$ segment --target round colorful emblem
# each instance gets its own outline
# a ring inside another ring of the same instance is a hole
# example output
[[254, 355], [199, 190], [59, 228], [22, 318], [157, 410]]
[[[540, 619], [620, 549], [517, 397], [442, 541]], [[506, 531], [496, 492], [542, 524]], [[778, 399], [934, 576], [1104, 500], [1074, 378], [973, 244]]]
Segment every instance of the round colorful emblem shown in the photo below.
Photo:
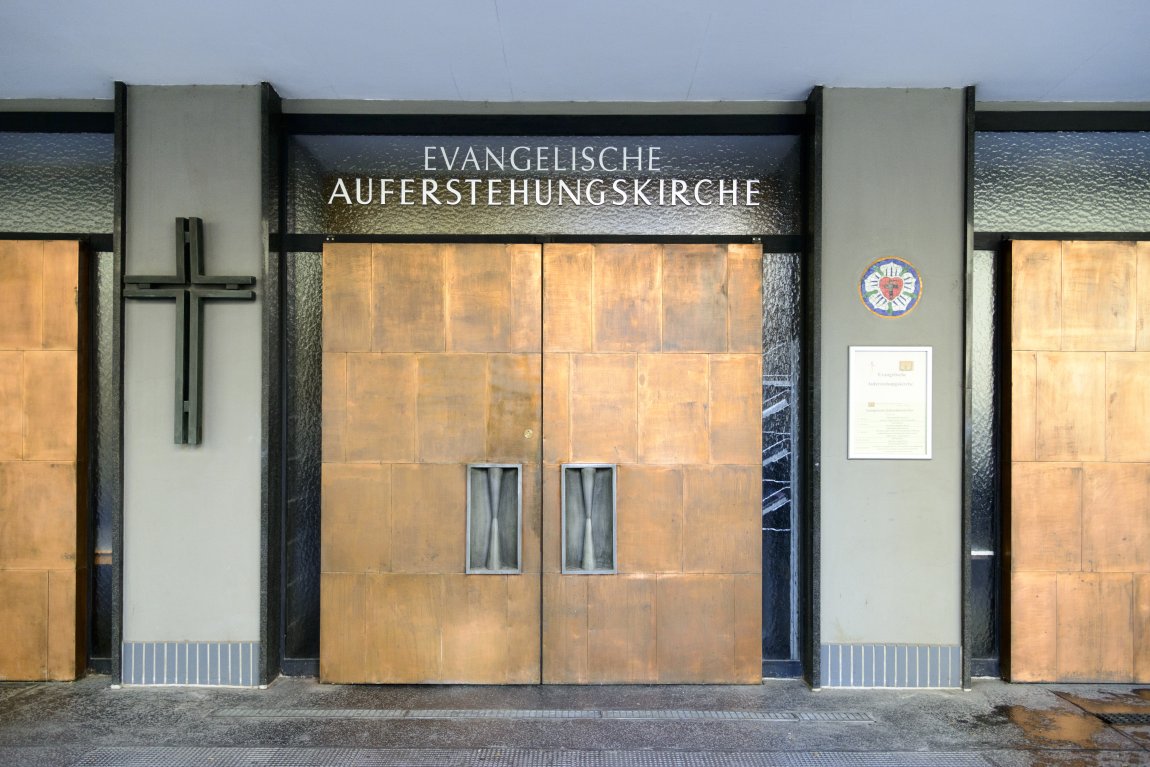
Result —
[[893, 318], [904, 316], [916, 307], [922, 294], [922, 282], [915, 267], [906, 260], [895, 257], [885, 257], [872, 262], [864, 272], [860, 284], [860, 296], [865, 306], [873, 313], [882, 317]]

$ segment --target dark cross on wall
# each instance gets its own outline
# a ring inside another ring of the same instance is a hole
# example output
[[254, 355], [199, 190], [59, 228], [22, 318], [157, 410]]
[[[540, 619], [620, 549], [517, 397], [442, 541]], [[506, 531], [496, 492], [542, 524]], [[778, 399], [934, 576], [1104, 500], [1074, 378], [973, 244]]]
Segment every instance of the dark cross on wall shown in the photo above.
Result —
[[175, 443], [199, 445], [202, 431], [203, 307], [206, 300], [249, 300], [255, 297], [254, 291], [243, 287], [255, 285], [255, 276], [204, 276], [203, 271], [203, 227], [201, 218], [176, 218], [176, 274], [157, 276], [124, 276], [123, 297], [133, 299], [174, 300], [176, 305], [175, 395]]

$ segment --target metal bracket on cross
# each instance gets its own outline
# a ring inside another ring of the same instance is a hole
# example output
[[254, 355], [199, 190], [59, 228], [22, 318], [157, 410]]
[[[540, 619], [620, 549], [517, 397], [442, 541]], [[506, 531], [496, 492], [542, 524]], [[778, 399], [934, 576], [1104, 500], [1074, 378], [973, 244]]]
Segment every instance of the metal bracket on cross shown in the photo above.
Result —
[[176, 274], [156, 276], [124, 276], [123, 281], [123, 297], [129, 299], [174, 300], [176, 305], [175, 392], [175, 443], [197, 445], [201, 442], [202, 420], [203, 348], [203, 302], [209, 300], [253, 300], [256, 292], [244, 286], [253, 286], [257, 280], [252, 276], [207, 276], [203, 274], [203, 227], [201, 218], [176, 218]]

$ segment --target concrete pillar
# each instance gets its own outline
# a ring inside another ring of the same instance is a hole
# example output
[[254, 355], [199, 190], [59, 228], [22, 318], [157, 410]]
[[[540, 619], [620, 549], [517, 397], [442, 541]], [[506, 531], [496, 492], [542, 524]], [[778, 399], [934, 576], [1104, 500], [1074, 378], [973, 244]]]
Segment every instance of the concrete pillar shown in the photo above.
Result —
[[[255, 302], [209, 302], [204, 315], [203, 434], [200, 446], [174, 444], [175, 307], [172, 301], [126, 301], [124, 311], [124, 465], [122, 678], [125, 684], [186, 683], [257, 685], [260, 665], [261, 471], [261, 308], [265, 286], [257, 282]], [[175, 218], [200, 217], [203, 221], [205, 273], [260, 276], [266, 242], [261, 157], [261, 86], [130, 87], [128, 93], [125, 275], [175, 273]]]
[[[827, 686], [961, 686], [961, 587], [964, 345], [964, 90], [826, 89], [823, 94], [822, 243], [819, 327], [821, 411], [820, 419], [821, 573], [820, 583], [821, 683]], [[848, 347], [856, 345], [933, 347], [933, 454], [930, 460], [848, 460]], [[881, 318], [870, 313], [859, 299], [859, 279], [874, 259], [894, 255], [915, 264], [925, 287], [918, 306], [902, 319]]]

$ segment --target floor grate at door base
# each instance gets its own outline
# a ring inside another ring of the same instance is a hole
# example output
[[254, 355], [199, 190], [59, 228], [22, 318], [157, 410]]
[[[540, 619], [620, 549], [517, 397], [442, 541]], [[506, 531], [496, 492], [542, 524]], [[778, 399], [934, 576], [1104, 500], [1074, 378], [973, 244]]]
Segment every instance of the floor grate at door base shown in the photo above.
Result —
[[1138, 725], [1150, 725], [1150, 713], [1106, 713], [1096, 714], [1097, 717], [1109, 724], [1121, 726], [1125, 725], [1129, 726]]
[[871, 724], [875, 721], [871, 715], [862, 712], [840, 711], [811, 712], [807, 711], [659, 710], [509, 709], [344, 709], [270, 708], [249, 707], [221, 709], [214, 714], [220, 717], [264, 718], [353, 719], [450, 719], [639, 720], [704, 720], [766, 722]]
[[992, 767], [992, 763], [977, 753], [882, 752], [861, 753], [855, 752], [690, 752], [668, 751], [551, 751], [520, 749], [391, 749], [209, 748], [148, 747], [144, 748], [100, 748], [84, 756], [74, 767], [263, 767]]

